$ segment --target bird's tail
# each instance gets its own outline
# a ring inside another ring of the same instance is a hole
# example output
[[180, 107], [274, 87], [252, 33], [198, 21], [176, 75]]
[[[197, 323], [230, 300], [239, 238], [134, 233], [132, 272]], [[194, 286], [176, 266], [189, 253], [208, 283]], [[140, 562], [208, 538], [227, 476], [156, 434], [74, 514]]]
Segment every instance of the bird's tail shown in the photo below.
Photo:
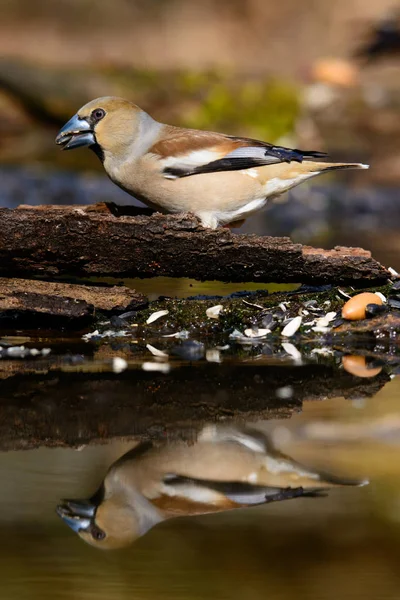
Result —
[[369, 169], [369, 165], [361, 163], [335, 163], [321, 162], [307, 161], [302, 164], [306, 165], [309, 171], [321, 173], [335, 170], [354, 169]]

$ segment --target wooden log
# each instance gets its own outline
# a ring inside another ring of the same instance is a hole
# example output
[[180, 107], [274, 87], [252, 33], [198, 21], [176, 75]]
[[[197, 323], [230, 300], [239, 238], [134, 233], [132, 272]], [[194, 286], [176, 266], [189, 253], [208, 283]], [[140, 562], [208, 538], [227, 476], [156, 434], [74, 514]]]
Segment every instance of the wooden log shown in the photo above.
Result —
[[[340, 396], [349, 398], [375, 395], [390, 378], [385, 372], [372, 379], [359, 379], [332, 365], [318, 364], [280, 368], [271, 365], [243, 364], [209, 364], [181, 366], [166, 377], [163, 373], [148, 372], [138, 368], [116, 374], [104, 371], [86, 372], [83, 364], [74, 367], [64, 358], [51, 355], [46, 359], [15, 361], [3, 361], [0, 366], [1, 381], [0, 392], [0, 450], [26, 449], [41, 446], [76, 446], [93, 442], [97, 443], [116, 437], [132, 437], [144, 440], [191, 436], [203, 424], [218, 421], [252, 421], [275, 418], [287, 418], [300, 411], [304, 400], [318, 400]], [[278, 389], [288, 386], [293, 389], [292, 397], [284, 400], [279, 397]]]
[[107, 315], [118, 314], [146, 306], [147, 300], [145, 296], [123, 286], [103, 287], [20, 279], [12, 279], [0, 278], [0, 327], [11, 326], [15, 328], [26, 325], [30, 329], [43, 326], [51, 327], [62, 324], [80, 326], [93, 320], [100, 313]]
[[294, 243], [288, 238], [259, 237], [254, 235], [236, 235], [223, 228], [212, 230], [203, 228], [193, 215], [165, 215], [137, 216], [125, 215], [115, 206], [103, 205], [103, 207], [53, 206], [28, 207], [23, 205], [17, 209], [0, 209], [0, 276], [44, 276], [49, 277], [61, 275], [87, 276], [151, 277], [158, 276], [190, 277], [202, 280], [274, 282], [334, 283], [368, 283], [382, 281], [389, 277], [388, 271], [370, 256], [369, 252], [359, 248], [335, 248], [331, 250], [316, 249]]

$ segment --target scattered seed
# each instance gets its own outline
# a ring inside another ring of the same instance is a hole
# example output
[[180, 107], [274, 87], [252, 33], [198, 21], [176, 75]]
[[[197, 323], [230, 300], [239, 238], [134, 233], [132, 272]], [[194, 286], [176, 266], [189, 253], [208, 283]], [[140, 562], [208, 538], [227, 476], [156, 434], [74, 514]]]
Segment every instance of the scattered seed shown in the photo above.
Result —
[[317, 325], [313, 327], [312, 326], [312, 330], [317, 333], [326, 333], [330, 331], [330, 327], [322, 325]]
[[366, 308], [368, 304], [382, 304], [382, 299], [376, 294], [368, 292], [364, 292], [356, 295], [346, 302], [342, 309], [342, 318], [349, 320], [360, 320], [366, 318]]
[[380, 297], [383, 303], [384, 303], [388, 300], [387, 299], [384, 294], [378, 291], [379, 292], [375, 292], [376, 295]]
[[291, 320], [283, 329], [281, 333], [282, 336], [286, 337], [290, 337], [294, 335], [296, 333], [300, 326], [302, 322], [302, 318], [301, 316], [297, 316], [292, 319]]
[[168, 314], [170, 312], [167, 310], [159, 310], [161, 311], [157, 311], [151, 314], [146, 321], [146, 324], [150, 324], [154, 322], [160, 318]]
[[335, 329], [336, 328], [345, 323], [345, 320], [343, 318], [339, 317], [335, 319], [334, 322], [331, 323], [331, 328]]
[[385, 312], [386, 312], [387, 308], [385, 305], [375, 304], [368, 304], [365, 309], [366, 317], [367, 318], [372, 318]]
[[337, 290], [339, 294], [343, 297], [350, 300], [351, 296], [342, 290], [338, 288], [338, 290]]
[[281, 302], [283, 303], [281, 303], [278, 305], [280, 309], [284, 312], [288, 311], [287, 310], [287, 308], [285, 304], [286, 303]]
[[119, 318], [122, 319], [126, 319], [132, 317], [137, 316], [137, 311], [129, 311], [124, 313], [123, 313], [119, 315]]
[[261, 323], [264, 328], [270, 328], [270, 326], [273, 322], [273, 316], [271, 313], [267, 313], [263, 315], [262, 314]]
[[94, 337], [96, 337], [100, 335], [99, 331], [98, 330], [94, 330], [96, 331], [92, 332], [82, 335], [82, 339], [83, 339], [86, 341], [88, 341]]
[[190, 361], [195, 361], [199, 360], [203, 358], [205, 353], [205, 348], [204, 344], [195, 340], [188, 340], [177, 346], [173, 348], [173, 353], [181, 357], [182, 359]]
[[112, 362], [112, 369], [114, 373], [118, 374], [124, 371], [128, 367], [128, 363], [127, 362], [124, 358], [118, 357], [113, 357]]
[[7, 356], [14, 358], [22, 358], [25, 356], [26, 352], [25, 346], [13, 346], [8, 348], [7, 348], [6, 352]]
[[190, 335], [190, 332], [185, 330], [182, 330], [182, 331], [170, 334], [163, 335], [162, 337], [167, 338], [171, 338], [188, 339]]
[[392, 275], [396, 277], [399, 275], [397, 271], [394, 268], [390, 267], [389, 266], [388, 270], [391, 274]]
[[249, 328], [244, 331], [245, 336], [251, 338], [257, 338], [264, 337], [268, 334], [271, 333], [271, 330], [267, 328], [266, 329], [262, 329], [254, 328], [256, 329]]
[[160, 350], [149, 344], [147, 344], [146, 347], [153, 355], [154, 356], [162, 358], [168, 358], [169, 355], [161, 350]]
[[332, 311], [327, 313], [324, 318], [329, 322], [333, 321], [337, 315], [337, 313]]
[[255, 307], [255, 308], [263, 310], [264, 308], [263, 306], [249, 302], [245, 300], [242, 300], [243, 303], [250, 306]]
[[220, 363], [222, 362], [220, 353], [218, 349], [216, 348], [211, 348], [213, 349], [208, 349], [205, 356], [207, 361], [210, 362], [216, 363]]
[[286, 353], [290, 355], [297, 363], [301, 362], [302, 356], [300, 352], [293, 344], [286, 342], [287, 343], [282, 343], [282, 346]]
[[232, 339], [238, 339], [243, 338], [243, 335], [239, 330], [235, 329], [230, 333], [229, 338]]
[[219, 315], [223, 309], [223, 306], [221, 305], [216, 305], [211, 307], [206, 310], [206, 314], [208, 318], [217, 319], [219, 318]]
[[142, 368], [144, 371], [151, 372], [155, 372], [168, 373], [170, 370], [170, 364], [166, 362], [162, 363], [158, 362], [145, 362], [142, 364]]
[[332, 355], [334, 354], [333, 350], [331, 348], [325, 347], [321, 347], [323, 348], [315, 348], [311, 351], [311, 355], [331, 356]]
[[388, 303], [391, 307], [396, 308], [400, 308], [400, 300], [398, 300], [393, 298], [389, 298]]
[[284, 386], [276, 389], [276, 396], [280, 399], [288, 399], [292, 397], [294, 392], [292, 386]]

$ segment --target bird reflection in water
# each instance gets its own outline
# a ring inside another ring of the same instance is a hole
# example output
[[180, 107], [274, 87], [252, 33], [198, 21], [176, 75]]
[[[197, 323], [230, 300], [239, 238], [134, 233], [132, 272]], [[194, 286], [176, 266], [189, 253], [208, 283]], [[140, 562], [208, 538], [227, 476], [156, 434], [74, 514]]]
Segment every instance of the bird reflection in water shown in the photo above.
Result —
[[347, 480], [333, 475], [310, 469], [275, 449], [269, 435], [263, 431], [246, 427], [231, 427], [214, 425], [205, 427], [199, 434], [195, 443], [189, 445], [182, 441], [154, 445], [149, 442], [140, 444], [117, 460], [109, 469], [99, 490], [88, 500], [64, 500], [57, 508], [57, 512], [64, 522], [84, 540], [95, 547], [105, 549], [116, 549], [129, 545], [160, 522], [170, 518], [218, 512], [300, 497], [321, 495], [331, 487], [345, 485], [364, 485], [366, 481]]

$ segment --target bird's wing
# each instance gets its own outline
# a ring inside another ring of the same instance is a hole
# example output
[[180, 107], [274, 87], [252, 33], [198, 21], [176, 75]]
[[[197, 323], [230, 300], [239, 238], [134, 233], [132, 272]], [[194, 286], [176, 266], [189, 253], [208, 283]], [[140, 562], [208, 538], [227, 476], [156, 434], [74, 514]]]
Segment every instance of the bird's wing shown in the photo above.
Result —
[[172, 128], [168, 128], [162, 138], [155, 143], [149, 150], [149, 154], [154, 155], [159, 161], [165, 178], [174, 179], [200, 174], [224, 171], [241, 170], [284, 162], [289, 163], [293, 161], [300, 162], [304, 160], [325, 158], [325, 154], [320, 152], [291, 149], [248, 138], [244, 138], [203, 131]]
[[[165, 477], [165, 486], [171, 488], [174, 499], [184, 498], [198, 504], [205, 504], [214, 505], [214, 510], [221, 508], [230, 508], [257, 505], [303, 496], [316, 496], [325, 490], [320, 488], [310, 489], [303, 489], [302, 487], [288, 488], [282, 488], [251, 484], [247, 482], [233, 481], [216, 481], [212, 480], [191, 478], [178, 475], [170, 474]], [[218, 503], [218, 498], [222, 499]], [[221, 501], [225, 498], [225, 502]]]

